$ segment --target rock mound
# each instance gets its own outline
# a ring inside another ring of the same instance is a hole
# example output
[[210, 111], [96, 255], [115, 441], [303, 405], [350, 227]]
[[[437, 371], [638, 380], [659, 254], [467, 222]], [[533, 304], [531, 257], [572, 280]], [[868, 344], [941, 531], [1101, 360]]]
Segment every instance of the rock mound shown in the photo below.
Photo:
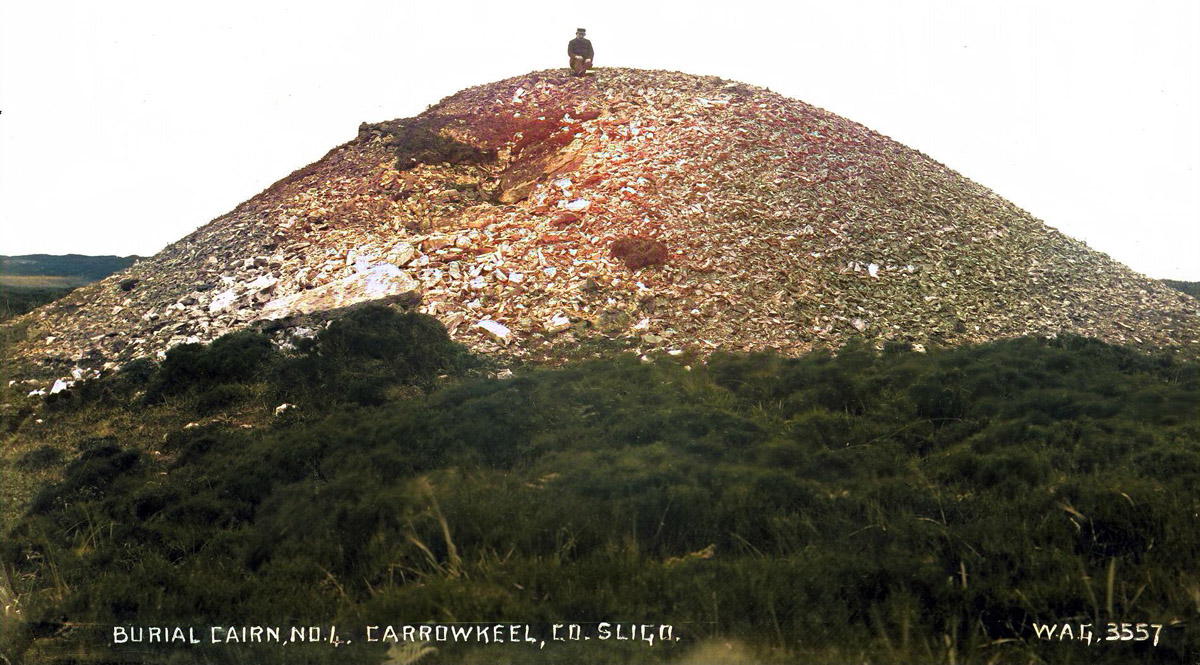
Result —
[[1009, 202], [920, 153], [839, 116], [760, 88], [713, 78], [658, 71], [603, 69], [581, 80], [556, 70], [539, 72], [461, 91], [415, 118], [360, 126], [358, 136], [154, 256], [17, 321], [24, 339], [8, 351], [60, 372], [81, 375], [251, 325], [282, 329], [368, 300], [401, 300], [441, 319], [456, 338], [480, 350], [551, 357], [583, 335], [634, 336], [667, 348], [805, 350], [863, 335], [877, 341], [956, 343], [1068, 331], [1116, 342], [1199, 348], [1196, 302], [1049, 228]]

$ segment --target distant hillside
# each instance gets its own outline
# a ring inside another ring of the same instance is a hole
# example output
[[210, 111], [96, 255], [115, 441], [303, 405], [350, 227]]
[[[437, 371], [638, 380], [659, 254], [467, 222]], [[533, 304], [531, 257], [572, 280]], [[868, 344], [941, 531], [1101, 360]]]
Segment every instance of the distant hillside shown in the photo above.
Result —
[[33, 254], [16, 256], [0, 256], [0, 284], [13, 287], [78, 286], [102, 279], [133, 264], [139, 258], [135, 256], [120, 257], [111, 255], [95, 256], [72, 254], [60, 255]]
[[133, 264], [139, 257], [91, 256], [72, 254], [60, 255], [33, 254], [17, 256], [0, 256], [0, 321], [5, 321], [30, 311], [64, 296], [75, 288], [104, 278]]
[[1172, 280], [1161, 280], [1169, 287], [1194, 297], [1200, 298], [1200, 282], [1191, 282]]

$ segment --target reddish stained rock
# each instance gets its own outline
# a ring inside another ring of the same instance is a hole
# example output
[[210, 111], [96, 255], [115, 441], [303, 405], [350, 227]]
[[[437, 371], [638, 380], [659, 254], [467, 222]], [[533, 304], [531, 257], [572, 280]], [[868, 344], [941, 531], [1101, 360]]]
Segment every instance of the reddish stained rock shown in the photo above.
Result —
[[580, 216], [572, 212], [564, 212], [551, 221], [551, 225], [557, 227], [565, 226], [580, 221]]
[[611, 256], [622, 260], [631, 271], [647, 266], [664, 265], [667, 259], [667, 246], [661, 242], [648, 237], [630, 236], [615, 240], [610, 247]]
[[[417, 117], [366, 126], [359, 140], [349, 142], [154, 256], [19, 320], [46, 332], [4, 349], [51, 374], [95, 366], [86, 355], [96, 349], [108, 370], [139, 356], [152, 356], [192, 337], [205, 342], [282, 310], [279, 327], [294, 322], [288, 311], [335, 317], [381, 257], [419, 283], [425, 311], [438, 317], [476, 350], [553, 358], [533, 331], [544, 321], [620, 323], [604, 311], [639, 309], [647, 315], [635, 330], [681, 347], [702, 339], [706, 349], [776, 349], [789, 353], [839, 344], [859, 333], [876, 340], [974, 342], [1019, 335], [1070, 332], [1118, 342], [1196, 349], [1200, 331], [1194, 300], [1140, 275], [1048, 227], [1000, 197], [913, 150], [838, 116], [760, 89], [733, 93], [724, 81], [681, 74], [613, 68], [579, 86], [560, 71], [539, 72], [464, 90]], [[468, 323], [485, 319], [511, 327], [511, 341], [505, 347]], [[375, 274], [374, 291], [408, 302], [408, 292]], [[248, 286], [267, 276], [277, 280], [270, 307]], [[591, 205], [576, 223], [566, 222], [564, 205], [581, 198]], [[668, 267], [630, 279], [623, 269], [663, 264]], [[452, 241], [470, 230], [471, 248], [452, 248]], [[143, 280], [128, 292], [118, 286], [121, 279]], [[600, 290], [577, 290], [589, 277]], [[553, 184], [569, 172], [572, 188]], [[554, 343], [574, 344], [575, 333]]]

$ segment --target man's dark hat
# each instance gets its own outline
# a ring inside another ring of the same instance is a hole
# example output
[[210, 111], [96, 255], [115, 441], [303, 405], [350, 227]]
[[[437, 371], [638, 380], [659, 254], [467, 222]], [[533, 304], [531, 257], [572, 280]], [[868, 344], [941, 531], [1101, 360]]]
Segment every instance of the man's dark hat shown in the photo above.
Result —
[[586, 33], [586, 30], [582, 28], [577, 28], [576, 32], [579, 33]]

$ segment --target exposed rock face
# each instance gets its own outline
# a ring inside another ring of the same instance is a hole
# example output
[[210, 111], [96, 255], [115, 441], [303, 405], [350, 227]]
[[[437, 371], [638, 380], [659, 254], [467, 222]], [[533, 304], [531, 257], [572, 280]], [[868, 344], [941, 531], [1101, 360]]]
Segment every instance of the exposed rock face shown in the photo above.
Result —
[[291, 317], [342, 310], [362, 302], [387, 302], [407, 300], [418, 301], [420, 284], [392, 264], [382, 263], [373, 266], [363, 273], [348, 276], [312, 289], [295, 293], [267, 302], [258, 313], [258, 320], [278, 320]]
[[[540, 72], [462, 91], [412, 119], [361, 126], [358, 136], [147, 260], [20, 319], [26, 340], [9, 350], [66, 376], [73, 367], [93, 371], [250, 325], [287, 325], [290, 320], [381, 299], [419, 301], [421, 310], [440, 318], [457, 338], [481, 350], [552, 355], [578, 333], [653, 339], [652, 346], [803, 351], [817, 345], [839, 345], [852, 335], [915, 343], [977, 341], [1009, 336], [1069, 331], [1115, 341], [1199, 348], [1196, 302], [1045, 226], [1000, 197], [926, 157], [844, 118], [758, 88], [712, 78], [653, 71], [601, 69], [593, 77], [573, 78], [560, 71]], [[656, 259], [633, 269], [613, 253], [614, 240], [642, 238]]]

